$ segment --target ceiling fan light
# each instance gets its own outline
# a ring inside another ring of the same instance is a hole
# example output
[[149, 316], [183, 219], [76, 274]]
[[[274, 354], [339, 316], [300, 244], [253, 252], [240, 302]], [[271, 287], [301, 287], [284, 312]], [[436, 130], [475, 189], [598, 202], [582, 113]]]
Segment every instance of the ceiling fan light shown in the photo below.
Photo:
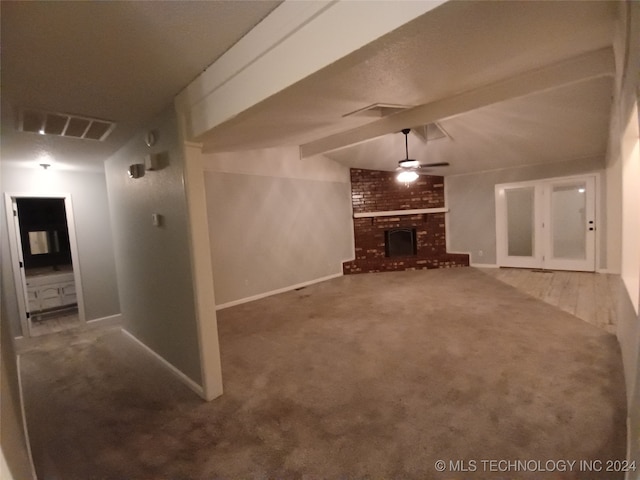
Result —
[[400, 167], [405, 168], [416, 168], [420, 166], [420, 164], [417, 160], [409, 159], [407, 160], [403, 160], [399, 162]]
[[414, 171], [406, 171], [406, 170], [398, 173], [396, 177], [397, 181], [405, 183], [409, 183], [413, 182], [418, 179], [419, 175]]

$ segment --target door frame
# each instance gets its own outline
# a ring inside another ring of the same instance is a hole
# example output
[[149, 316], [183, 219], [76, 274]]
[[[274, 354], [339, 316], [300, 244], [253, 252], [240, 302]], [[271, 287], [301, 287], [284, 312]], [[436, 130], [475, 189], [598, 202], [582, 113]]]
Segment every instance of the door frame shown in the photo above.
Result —
[[[500, 184], [494, 186], [495, 194], [496, 230], [496, 263], [498, 267], [533, 268], [547, 269], [547, 262], [544, 257], [548, 255], [549, 242], [548, 235], [539, 235], [540, 224], [549, 222], [549, 208], [551, 200], [545, 195], [549, 185], [556, 183], [578, 181], [583, 180], [587, 182], [593, 181], [594, 199], [594, 253], [594, 269], [589, 271], [599, 271], [601, 235], [599, 233], [601, 213], [601, 172], [591, 172], [583, 174]], [[536, 227], [534, 231], [534, 257], [508, 257], [506, 210], [506, 202], [501, 197], [505, 189], [534, 187], [534, 220]]]
[[5, 193], [5, 203], [7, 222], [7, 230], [9, 241], [13, 274], [22, 332], [22, 337], [31, 337], [31, 323], [27, 317], [28, 308], [26, 283], [24, 269], [20, 267], [22, 248], [20, 232], [16, 227], [17, 210], [13, 210], [17, 198], [52, 198], [64, 200], [72, 261], [77, 300], [79, 321], [86, 324], [85, 310], [76, 233], [71, 194], [67, 193]]

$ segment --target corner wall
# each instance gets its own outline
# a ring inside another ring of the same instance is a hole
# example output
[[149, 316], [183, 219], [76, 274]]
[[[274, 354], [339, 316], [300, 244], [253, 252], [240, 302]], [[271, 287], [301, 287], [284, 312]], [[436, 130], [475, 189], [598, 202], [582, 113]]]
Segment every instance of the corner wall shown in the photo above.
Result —
[[341, 275], [343, 261], [353, 258], [351, 203], [348, 169], [322, 156], [301, 160], [297, 146], [261, 150], [204, 155], [205, 181], [216, 300], [218, 307], [224, 307], [330, 277]]
[[[607, 163], [607, 170], [614, 188], [620, 193], [621, 212], [617, 212], [622, 221], [622, 239], [616, 246], [620, 250], [624, 285], [621, 289], [617, 312], [618, 320], [617, 338], [620, 344], [626, 381], [628, 414], [628, 461], [635, 461], [636, 467], [640, 467], [640, 317], [637, 306], [640, 302], [640, 290], [637, 279], [640, 274], [640, 265], [638, 261], [638, 236], [639, 221], [637, 217], [640, 200], [637, 186], [640, 182], [640, 158], [638, 132], [640, 121], [636, 107], [640, 90], [640, 3], [631, 1], [619, 2], [619, 20], [617, 25], [614, 45], [617, 61], [616, 83], [617, 89], [615, 97], [610, 130], [610, 142]], [[630, 480], [639, 478], [637, 472], [627, 472], [625, 479]]]
[[[78, 252], [86, 319], [91, 320], [112, 316], [120, 313], [110, 219], [105, 174], [97, 172], [78, 172], [58, 170], [53, 167], [47, 171], [37, 168], [8, 166], [4, 164], [2, 168], [1, 188], [3, 193], [14, 193], [40, 195], [70, 193], [72, 201], [78, 247]], [[8, 238], [3, 234], [1, 248], [2, 258], [6, 260], [2, 263], [2, 287], [6, 292], [5, 298], [7, 302], [6, 311], [10, 321], [12, 334], [16, 336], [21, 335], [18, 307], [12, 270]], [[7, 220], [4, 205], [0, 212], [1, 228], [6, 231]]]
[[[133, 138], [105, 163], [123, 324], [125, 330], [184, 375], [189, 384], [202, 385], [202, 376], [191, 264], [189, 224], [184, 182], [183, 148], [179, 139], [176, 114], [171, 106], [148, 124], [146, 128]], [[130, 179], [127, 173], [129, 165], [143, 162], [144, 155], [151, 153], [161, 153], [162, 169], [146, 172], [142, 178]], [[145, 133], [151, 130], [156, 132], [157, 142], [151, 149], [144, 142]], [[161, 227], [152, 224], [152, 213], [162, 214]]]

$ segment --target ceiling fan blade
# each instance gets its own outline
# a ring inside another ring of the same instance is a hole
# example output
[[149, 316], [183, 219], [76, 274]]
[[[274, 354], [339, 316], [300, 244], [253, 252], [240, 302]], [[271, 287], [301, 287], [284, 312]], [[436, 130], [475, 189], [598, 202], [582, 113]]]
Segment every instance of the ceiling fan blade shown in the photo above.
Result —
[[424, 168], [435, 167], [448, 166], [451, 164], [448, 162], [438, 162], [434, 163], [420, 164], [420, 168], [426, 167]]

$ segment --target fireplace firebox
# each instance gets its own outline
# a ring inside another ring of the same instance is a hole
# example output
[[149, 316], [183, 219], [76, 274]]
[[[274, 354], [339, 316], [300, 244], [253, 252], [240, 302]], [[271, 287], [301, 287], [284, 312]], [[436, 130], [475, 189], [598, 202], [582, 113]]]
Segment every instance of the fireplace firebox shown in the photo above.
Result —
[[413, 256], [417, 255], [417, 249], [416, 228], [395, 228], [397, 229], [385, 230], [385, 256], [390, 257]]

